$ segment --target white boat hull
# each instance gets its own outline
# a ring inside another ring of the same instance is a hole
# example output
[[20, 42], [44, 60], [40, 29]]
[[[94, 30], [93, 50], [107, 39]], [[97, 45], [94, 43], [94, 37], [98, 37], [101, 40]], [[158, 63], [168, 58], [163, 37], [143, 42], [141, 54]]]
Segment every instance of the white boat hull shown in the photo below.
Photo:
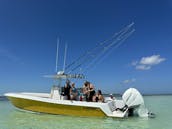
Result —
[[[143, 115], [147, 115], [147, 110], [145, 107], [145, 112], [143, 114], [144, 102], [143, 98], [141, 95], [136, 89], [132, 88], [128, 89], [123, 95], [121, 100], [110, 100], [106, 99], [105, 103], [99, 102], [90, 102], [82, 101], [64, 100], [64, 97], [59, 94], [59, 90], [60, 89], [56, 88], [51, 91], [51, 94], [43, 93], [7, 93], [5, 94], [12, 103], [12, 104], [18, 108], [31, 111], [38, 112], [53, 114], [67, 115], [78, 116], [82, 116], [103, 117], [113, 117], [122, 118], [132, 114], [132, 113], [136, 112], [139, 116]], [[137, 110], [140, 109], [142, 110]]]
[[[50, 94], [40, 93], [8, 93], [6, 94], [5, 94], [12, 103], [12, 104], [18, 108], [31, 111], [38, 112], [53, 114], [68, 115], [76, 116], [80, 116], [105, 117], [125, 117], [127, 114], [127, 109], [125, 112], [119, 111], [115, 111], [115, 107], [113, 112], [112, 107], [113, 106], [109, 104], [113, 102], [102, 103], [92, 102], [78, 101], [64, 100], [60, 100], [52, 99], [50, 96]], [[115, 100], [119, 103], [120, 100]]]

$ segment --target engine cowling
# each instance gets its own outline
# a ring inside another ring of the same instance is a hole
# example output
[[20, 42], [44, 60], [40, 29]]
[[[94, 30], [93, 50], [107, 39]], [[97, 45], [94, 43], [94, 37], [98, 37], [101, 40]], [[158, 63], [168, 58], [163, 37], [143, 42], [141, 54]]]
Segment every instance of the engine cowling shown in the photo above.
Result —
[[134, 88], [129, 88], [129, 89], [125, 91], [122, 97], [123, 101], [124, 101], [125, 105], [127, 105], [132, 116], [133, 115], [137, 115], [141, 117], [148, 117], [149, 115], [148, 111], [144, 104], [144, 100], [142, 96], [138, 90]]
[[126, 90], [122, 96], [122, 98], [124, 102], [129, 108], [132, 107], [141, 106], [139, 105], [144, 105], [144, 101], [142, 96], [138, 90], [134, 88], [128, 88], [130, 89]]

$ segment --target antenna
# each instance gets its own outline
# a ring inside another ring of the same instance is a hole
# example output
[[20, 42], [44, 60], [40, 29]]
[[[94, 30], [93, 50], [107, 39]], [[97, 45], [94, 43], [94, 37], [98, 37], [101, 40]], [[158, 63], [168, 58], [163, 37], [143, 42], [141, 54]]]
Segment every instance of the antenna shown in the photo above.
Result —
[[56, 67], [55, 71], [57, 74], [57, 69], [58, 65], [57, 67], [58, 63], [58, 55], [59, 51], [58, 53], [59, 49], [59, 38], [57, 38], [57, 44], [56, 57]]
[[63, 71], [59, 71], [57, 72], [58, 59], [59, 47], [59, 38], [57, 38], [57, 46], [56, 61], [56, 74], [54, 75], [46, 75], [43, 77], [52, 78], [59, 81], [59, 86], [60, 84], [60, 83], [62, 80], [63, 79], [76, 78], [74, 79], [78, 78], [76, 79], [81, 79], [85, 78], [83, 74], [67, 74], [63, 73], [65, 72], [66, 61], [67, 51], [67, 44], [66, 42], [65, 47], [64, 58]]
[[66, 61], [67, 49], [67, 44], [65, 44], [65, 49], [64, 58], [63, 71], [64, 73], [65, 69]]

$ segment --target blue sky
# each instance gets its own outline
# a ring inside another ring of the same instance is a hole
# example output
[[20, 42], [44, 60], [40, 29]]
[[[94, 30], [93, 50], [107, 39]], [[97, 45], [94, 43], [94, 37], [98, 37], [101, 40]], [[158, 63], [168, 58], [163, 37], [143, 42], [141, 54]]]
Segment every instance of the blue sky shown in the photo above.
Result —
[[[134, 27], [136, 30], [133, 35], [126, 40], [125, 43], [116, 49], [99, 64], [95, 66], [86, 73], [87, 79], [93, 83], [97, 89], [101, 89], [105, 92], [123, 93], [128, 87], [134, 87], [138, 89], [143, 93], [172, 93], [172, 28], [172, 0], [141, 0], [143, 1], [133, 0], [128, 1], [122, 0], [50, 0], [1, 0], [0, 3], [0, 94], [7, 92], [29, 91], [36, 92], [49, 92], [53, 81], [42, 77], [46, 74], [51, 74], [55, 72], [55, 67], [56, 45], [57, 37], [60, 37], [60, 45], [59, 70], [63, 65], [63, 52], [66, 41], [68, 45], [67, 64], [69, 64], [83, 53], [95, 47], [97, 44], [111, 36], [116, 32], [132, 22], [135, 23]], [[77, 85], [79, 88], [81, 82]]]

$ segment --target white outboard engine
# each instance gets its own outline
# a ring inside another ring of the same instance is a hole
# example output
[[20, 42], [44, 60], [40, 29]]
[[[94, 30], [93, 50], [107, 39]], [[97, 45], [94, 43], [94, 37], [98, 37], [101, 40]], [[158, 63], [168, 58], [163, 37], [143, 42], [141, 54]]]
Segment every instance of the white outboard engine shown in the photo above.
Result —
[[138, 90], [134, 88], [128, 88], [130, 89], [126, 90], [122, 97], [123, 100], [125, 104], [125, 106], [126, 104], [129, 110], [129, 115], [134, 115], [136, 114], [142, 117], [145, 116], [143, 117], [147, 116], [146, 117], [148, 116], [148, 111], [145, 107], [144, 105], [144, 101], [142, 96]]

